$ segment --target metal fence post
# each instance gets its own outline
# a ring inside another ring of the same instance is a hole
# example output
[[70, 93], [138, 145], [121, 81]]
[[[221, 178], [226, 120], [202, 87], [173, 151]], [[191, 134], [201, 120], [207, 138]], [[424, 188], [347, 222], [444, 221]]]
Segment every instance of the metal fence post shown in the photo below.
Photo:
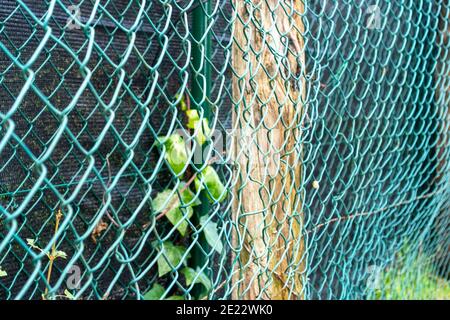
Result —
[[[193, 108], [197, 109], [200, 114], [203, 109], [203, 117], [211, 121], [211, 107], [209, 101], [211, 86], [211, 67], [208, 61], [211, 57], [211, 34], [207, 31], [211, 6], [210, 0], [206, 1], [198, 0], [197, 7], [193, 10], [192, 25], [193, 30], [192, 35], [193, 40], [192, 47], [192, 68], [191, 73], [192, 77], [191, 82], [192, 101]], [[198, 233], [199, 240], [198, 245], [194, 247], [192, 254], [192, 262], [194, 269], [198, 267], [203, 267], [207, 262], [207, 257], [205, 253], [205, 248], [207, 248], [206, 241], [203, 233]], [[193, 217], [193, 225], [199, 226], [200, 217], [209, 213], [210, 209], [210, 203], [205, 191], [202, 191], [200, 195], [201, 205], [195, 208], [195, 213]], [[199, 296], [201, 292], [201, 287], [197, 284], [192, 293], [195, 296]], [[199, 146], [202, 150], [202, 155], [205, 148]], [[203, 165], [195, 165], [199, 168]], [[207, 269], [203, 271], [207, 274]]]

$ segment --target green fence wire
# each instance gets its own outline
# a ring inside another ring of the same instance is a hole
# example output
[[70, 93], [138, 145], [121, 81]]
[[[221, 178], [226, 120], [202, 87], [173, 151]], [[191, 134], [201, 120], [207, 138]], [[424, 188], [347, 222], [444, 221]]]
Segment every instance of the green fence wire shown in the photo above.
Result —
[[89, 0], [77, 1], [55, 0], [0, 0], [0, 299], [450, 299], [450, 133], [450, 44], [450, 3], [446, 0], [313, 0]]

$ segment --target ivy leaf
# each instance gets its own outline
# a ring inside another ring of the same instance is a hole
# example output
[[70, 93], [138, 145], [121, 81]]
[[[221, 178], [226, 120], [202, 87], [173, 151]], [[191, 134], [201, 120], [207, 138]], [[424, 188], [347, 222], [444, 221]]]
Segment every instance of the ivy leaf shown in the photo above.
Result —
[[221, 202], [226, 199], [226, 194], [225, 187], [222, 183], [217, 173], [211, 166], [207, 166], [195, 179], [195, 185], [197, 192], [205, 188], [205, 185], [208, 192], [208, 197], [212, 202], [216, 201]]
[[175, 295], [171, 296], [164, 300], [185, 300], [183, 296], [182, 296]]
[[[169, 241], [165, 241], [162, 245], [163, 253], [159, 256], [157, 261], [158, 269], [159, 276], [161, 277], [170, 272], [182, 261], [183, 257], [186, 252], [186, 248], [182, 246], [177, 246], [173, 244], [173, 243]], [[189, 254], [184, 261], [185, 264], [189, 256], [190, 256]]]
[[199, 121], [197, 125], [201, 126], [196, 137], [197, 142], [201, 145], [203, 145], [206, 141], [210, 139], [211, 133], [211, 129], [209, 128], [209, 124], [208, 119], [204, 118], [201, 123]]
[[165, 292], [165, 288], [159, 284], [157, 283], [155, 283], [152, 287], [144, 296], [144, 300], [160, 300], [162, 296], [163, 296]]
[[162, 192], [158, 193], [156, 197], [152, 200], [154, 210], [158, 213], [168, 210], [165, 215], [172, 224], [177, 226], [177, 230], [179, 231], [182, 236], [185, 236], [188, 226], [188, 219], [193, 215], [193, 211], [192, 207], [200, 204], [200, 201], [190, 189], [185, 187], [185, 183], [181, 183], [179, 188], [179, 192], [181, 192], [181, 198], [184, 204], [185, 205], [190, 205], [181, 210], [181, 204], [179, 197], [177, 193], [171, 190], [167, 189]]
[[170, 167], [177, 176], [182, 173], [188, 161], [188, 157], [186, 149], [186, 145], [184, 140], [182, 136], [178, 134], [173, 134], [167, 137], [158, 137], [157, 142], [154, 143], [159, 146], [163, 145], [167, 148], [164, 156], [166, 160]]
[[209, 278], [201, 271], [199, 267], [195, 270], [191, 268], [187, 267], [186, 267], [181, 271], [185, 277], [186, 281], [186, 286], [190, 286], [192, 283], [197, 284], [202, 284], [204, 287], [206, 291], [207, 291], [211, 290], [212, 286], [212, 284]]
[[[189, 225], [187, 221], [185, 220], [191, 218], [193, 214], [193, 209], [192, 207], [188, 207], [183, 209], [178, 208], [171, 210], [170, 211], [166, 213], [166, 216], [170, 222], [174, 225], [177, 225], [177, 229], [182, 236], [185, 236], [187, 230]], [[184, 209], [185, 213], [182, 213]]]
[[[180, 108], [182, 111], [186, 111], [187, 109], [187, 105], [185, 100], [185, 96], [183, 94], [179, 103]], [[181, 96], [178, 94], [176, 94], [175, 97], [177, 99]]]
[[[193, 207], [201, 204], [201, 202], [198, 196], [196, 198], [196, 194], [192, 192], [189, 188], [185, 188], [186, 183], [182, 182], [179, 187], [179, 191], [181, 192], [182, 202], [183, 200], [184, 205], [188, 205]], [[184, 190], [182, 193], [181, 190], [184, 189]]]
[[201, 120], [200, 119], [199, 115], [197, 110], [193, 109], [186, 111], [186, 115], [188, 119], [187, 127], [190, 129], [195, 129], [196, 123]]
[[205, 235], [206, 240], [211, 247], [219, 253], [222, 253], [223, 249], [223, 245], [218, 231], [218, 226], [216, 222], [210, 221], [208, 223], [208, 217], [207, 215], [200, 217], [200, 223], [203, 228], [203, 231]]
[[153, 208], [156, 213], [160, 213], [161, 212], [166, 208], [174, 207], [178, 207], [175, 202], [176, 200], [177, 199], [173, 196], [175, 195], [172, 190], [168, 189], [158, 193], [156, 196], [152, 201]]
[[169, 137], [163, 136], [158, 136], [156, 140], [155, 141], [152, 146], [155, 146], [159, 147], [165, 144], [165, 143], [168, 138]]
[[6, 277], [7, 276], [7, 272], [5, 271], [0, 267], [0, 277]]
[[[144, 295], [144, 300], [160, 300], [164, 294], [166, 290], [164, 287], [157, 283], [155, 283], [151, 289]], [[184, 300], [184, 297], [176, 295], [172, 295], [164, 300]]]
[[196, 131], [197, 131], [196, 139], [200, 146], [204, 144], [210, 137], [211, 133], [211, 128], [210, 130], [208, 119], [204, 118], [200, 121], [200, 118], [197, 110], [193, 109], [191, 110], [186, 111], [186, 113], [188, 120], [187, 127]]
[[184, 139], [178, 134], [172, 134], [165, 143], [167, 150], [165, 157], [170, 166], [175, 174], [179, 175], [184, 169], [188, 161], [188, 157], [186, 149], [186, 145]]

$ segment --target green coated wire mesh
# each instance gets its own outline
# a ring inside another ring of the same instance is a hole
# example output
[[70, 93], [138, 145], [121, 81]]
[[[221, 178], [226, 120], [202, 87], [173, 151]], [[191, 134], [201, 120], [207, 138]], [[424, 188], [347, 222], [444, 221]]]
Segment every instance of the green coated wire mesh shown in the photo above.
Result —
[[450, 299], [450, 133], [450, 44], [450, 3], [446, 0], [313, 0], [42, 0], [0, 0], [0, 299]]

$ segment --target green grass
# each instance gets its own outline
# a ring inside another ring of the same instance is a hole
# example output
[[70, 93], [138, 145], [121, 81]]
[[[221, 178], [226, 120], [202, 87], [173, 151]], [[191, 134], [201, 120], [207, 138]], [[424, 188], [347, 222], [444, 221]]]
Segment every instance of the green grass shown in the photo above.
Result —
[[433, 275], [432, 273], [428, 272], [415, 273], [411, 271], [406, 273], [401, 271], [389, 270], [382, 276], [382, 289], [375, 290], [373, 299], [400, 300], [450, 300], [450, 285], [449, 281]]
[[450, 300], [450, 281], [436, 275], [432, 267], [431, 259], [422, 254], [416, 255], [416, 258], [410, 259], [415, 255], [408, 255], [413, 251], [406, 249], [402, 249], [398, 254], [396, 261], [400, 261], [388, 268], [380, 274], [379, 289], [374, 290], [372, 294], [368, 298], [379, 300], [379, 299], [392, 300]]

